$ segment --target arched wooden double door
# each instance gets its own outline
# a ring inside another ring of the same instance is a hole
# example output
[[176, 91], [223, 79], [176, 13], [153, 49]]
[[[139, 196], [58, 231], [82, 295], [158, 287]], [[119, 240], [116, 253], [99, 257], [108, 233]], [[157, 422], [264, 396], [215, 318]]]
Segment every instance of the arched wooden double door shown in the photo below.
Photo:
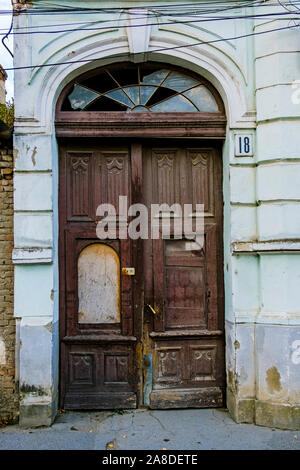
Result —
[[[69, 409], [98, 409], [131, 408], [144, 405], [154, 408], [211, 407], [223, 406], [225, 384], [222, 253], [222, 174], [221, 145], [226, 123], [222, 105], [216, 92], [202, 79], [185, 75], [176, 69], [166, 70], [155, 64], [150, 64], [137, 71], [129, 64], [127, 76], [122, 80], [120, 69], [106, 71], [109, 79], [117, 77], [118, 87], [96, 86], [103, 70], [83, 78], [68, 86], [57, 103], [56, 128], [59, 145], [59, 209], [60, 311], [60, 406]], [[186, 232], [182, 237], [176, 236], [174, 222], [176, 217], [156, 208], [163, 204], [190, 205], [182, 220], [195, 222], [200, 203], [204, 218], [204, 241], [201, 249], [197, 249]], [[109, 99], [116, 100], [111, 106], [126, 106], [120, 102], [128, 100], [128, 110], [107, 110]], [[206, 112], [185, 110], [192, 105], [200, 107], [201, 101], [214, 109]], [[172, 219], [170, 236], [162, 235], [162, 222]], [[110, 232], [105, 236], [98, 230], [104, 215]], [[143, 236], [128, 236], [129, 226], [138, 234], [145, 219]], [[151, 237], [152, 222], [158, 222], [158, 237]], [[170, 106], [180, 106], [182, 100], [184, 111], [168, 111]], [[196, 96], [197, 86], [203, 98]]]

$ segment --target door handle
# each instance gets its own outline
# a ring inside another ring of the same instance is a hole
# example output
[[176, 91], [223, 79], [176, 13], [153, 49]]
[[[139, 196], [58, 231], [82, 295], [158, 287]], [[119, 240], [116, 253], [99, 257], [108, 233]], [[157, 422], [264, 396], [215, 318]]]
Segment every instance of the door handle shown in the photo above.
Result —
[[157, 311], [149, 304], [147, 304], [147, 305], [153, 314], [157, 314]]

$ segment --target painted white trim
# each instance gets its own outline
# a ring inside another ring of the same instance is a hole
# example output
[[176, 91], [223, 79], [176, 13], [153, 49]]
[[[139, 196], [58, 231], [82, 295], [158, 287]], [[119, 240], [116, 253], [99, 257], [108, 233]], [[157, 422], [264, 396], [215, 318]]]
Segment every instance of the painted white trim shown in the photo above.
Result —
[[238, 253], [251, 253], [255, 254], [276, 252], [280, 253], [285, 252], [300, 252], [300, 241], [291, 241], [287, 240], [285, 241], [276, 241], [254, 242], [232, 242], [232, 248], [233, 254]]
[[[192, 46], [155, 53], [151, 50], [175, 47], [186, 43], [186, 36], [164, 31], [156, 31], [155, 36], [150, 39], [148, 49], [145, 53], [136, 55], [130, 53], [128, 41], [124, 37], [107, 39], [107, 36], [96, 42], [92, 38], [89, 47], [80, 47], [80, 41], [76, 51], [72, 56], [72, 61], [77, 63], [36, 69], [31, 81], [31, 86], [36, 88], [36, 95], [34, 116], [29, 119], [25, 116], [19, 116], [15, 124], [15, 134], [38, 133], [54, 133], [53, 121], [56, 101], [64, 86], [81, 73], [111, 63], [126, 61], [134, 61], [149, 60], [178, 65], [194, 71], [209, 80], [219, 92], [225, 105], [228, 122], [230, 128], [244, 129], [255, 128], [255, 112], [247, 109], [246, 98], [246, 85], [244, 77], [237, 63], [223, 51], [209, 45], [205, 47]], [[70, 57], [63, 48], [51, 58], [51, 62], [70, 62]], [[84, 61], [89, 59], [91, 62], [81, 64], [75, 61]]]
[[22, 248], [14, 248], [12, 254], [12, 260], [14, 264], [47, 264], [52, 263], [53, 259], [52, 258], [52, 248], [28, 248], [30, 249]]

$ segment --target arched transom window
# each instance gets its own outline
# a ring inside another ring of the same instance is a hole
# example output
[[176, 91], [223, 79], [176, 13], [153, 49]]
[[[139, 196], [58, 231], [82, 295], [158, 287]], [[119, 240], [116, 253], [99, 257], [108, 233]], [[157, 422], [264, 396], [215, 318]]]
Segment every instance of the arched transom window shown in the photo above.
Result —
[[171, 69], [161, 64], [147, 63], [140, 65], [127, 63], [117, 66], [107, 67], [82, 76], [73, 82], [63, 102], [61, 111], [95, 111], [156, 112], [189, 112], [218, 113], [222, 111], [220, 101], [214, 89], [209, 85], [207, 81], [195, 75], [190, 75], [179, 69]]

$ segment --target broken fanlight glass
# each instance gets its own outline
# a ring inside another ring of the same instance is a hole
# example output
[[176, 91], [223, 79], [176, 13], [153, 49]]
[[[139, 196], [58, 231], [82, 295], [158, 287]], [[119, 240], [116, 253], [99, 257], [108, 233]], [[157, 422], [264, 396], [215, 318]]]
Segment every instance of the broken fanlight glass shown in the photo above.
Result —
[[127, 66], [122, 69], [102, 69], [99, 74], [76, 82], [71, 92], [66, 98], [62, 108], [63, 111], [115, 111], [138, 112], [196, 112], [215, 113], [220, 111], [216, 98], [203, 79], [190, 76], [184, 73], [152, 65], [151, 67], [135, 66]]

